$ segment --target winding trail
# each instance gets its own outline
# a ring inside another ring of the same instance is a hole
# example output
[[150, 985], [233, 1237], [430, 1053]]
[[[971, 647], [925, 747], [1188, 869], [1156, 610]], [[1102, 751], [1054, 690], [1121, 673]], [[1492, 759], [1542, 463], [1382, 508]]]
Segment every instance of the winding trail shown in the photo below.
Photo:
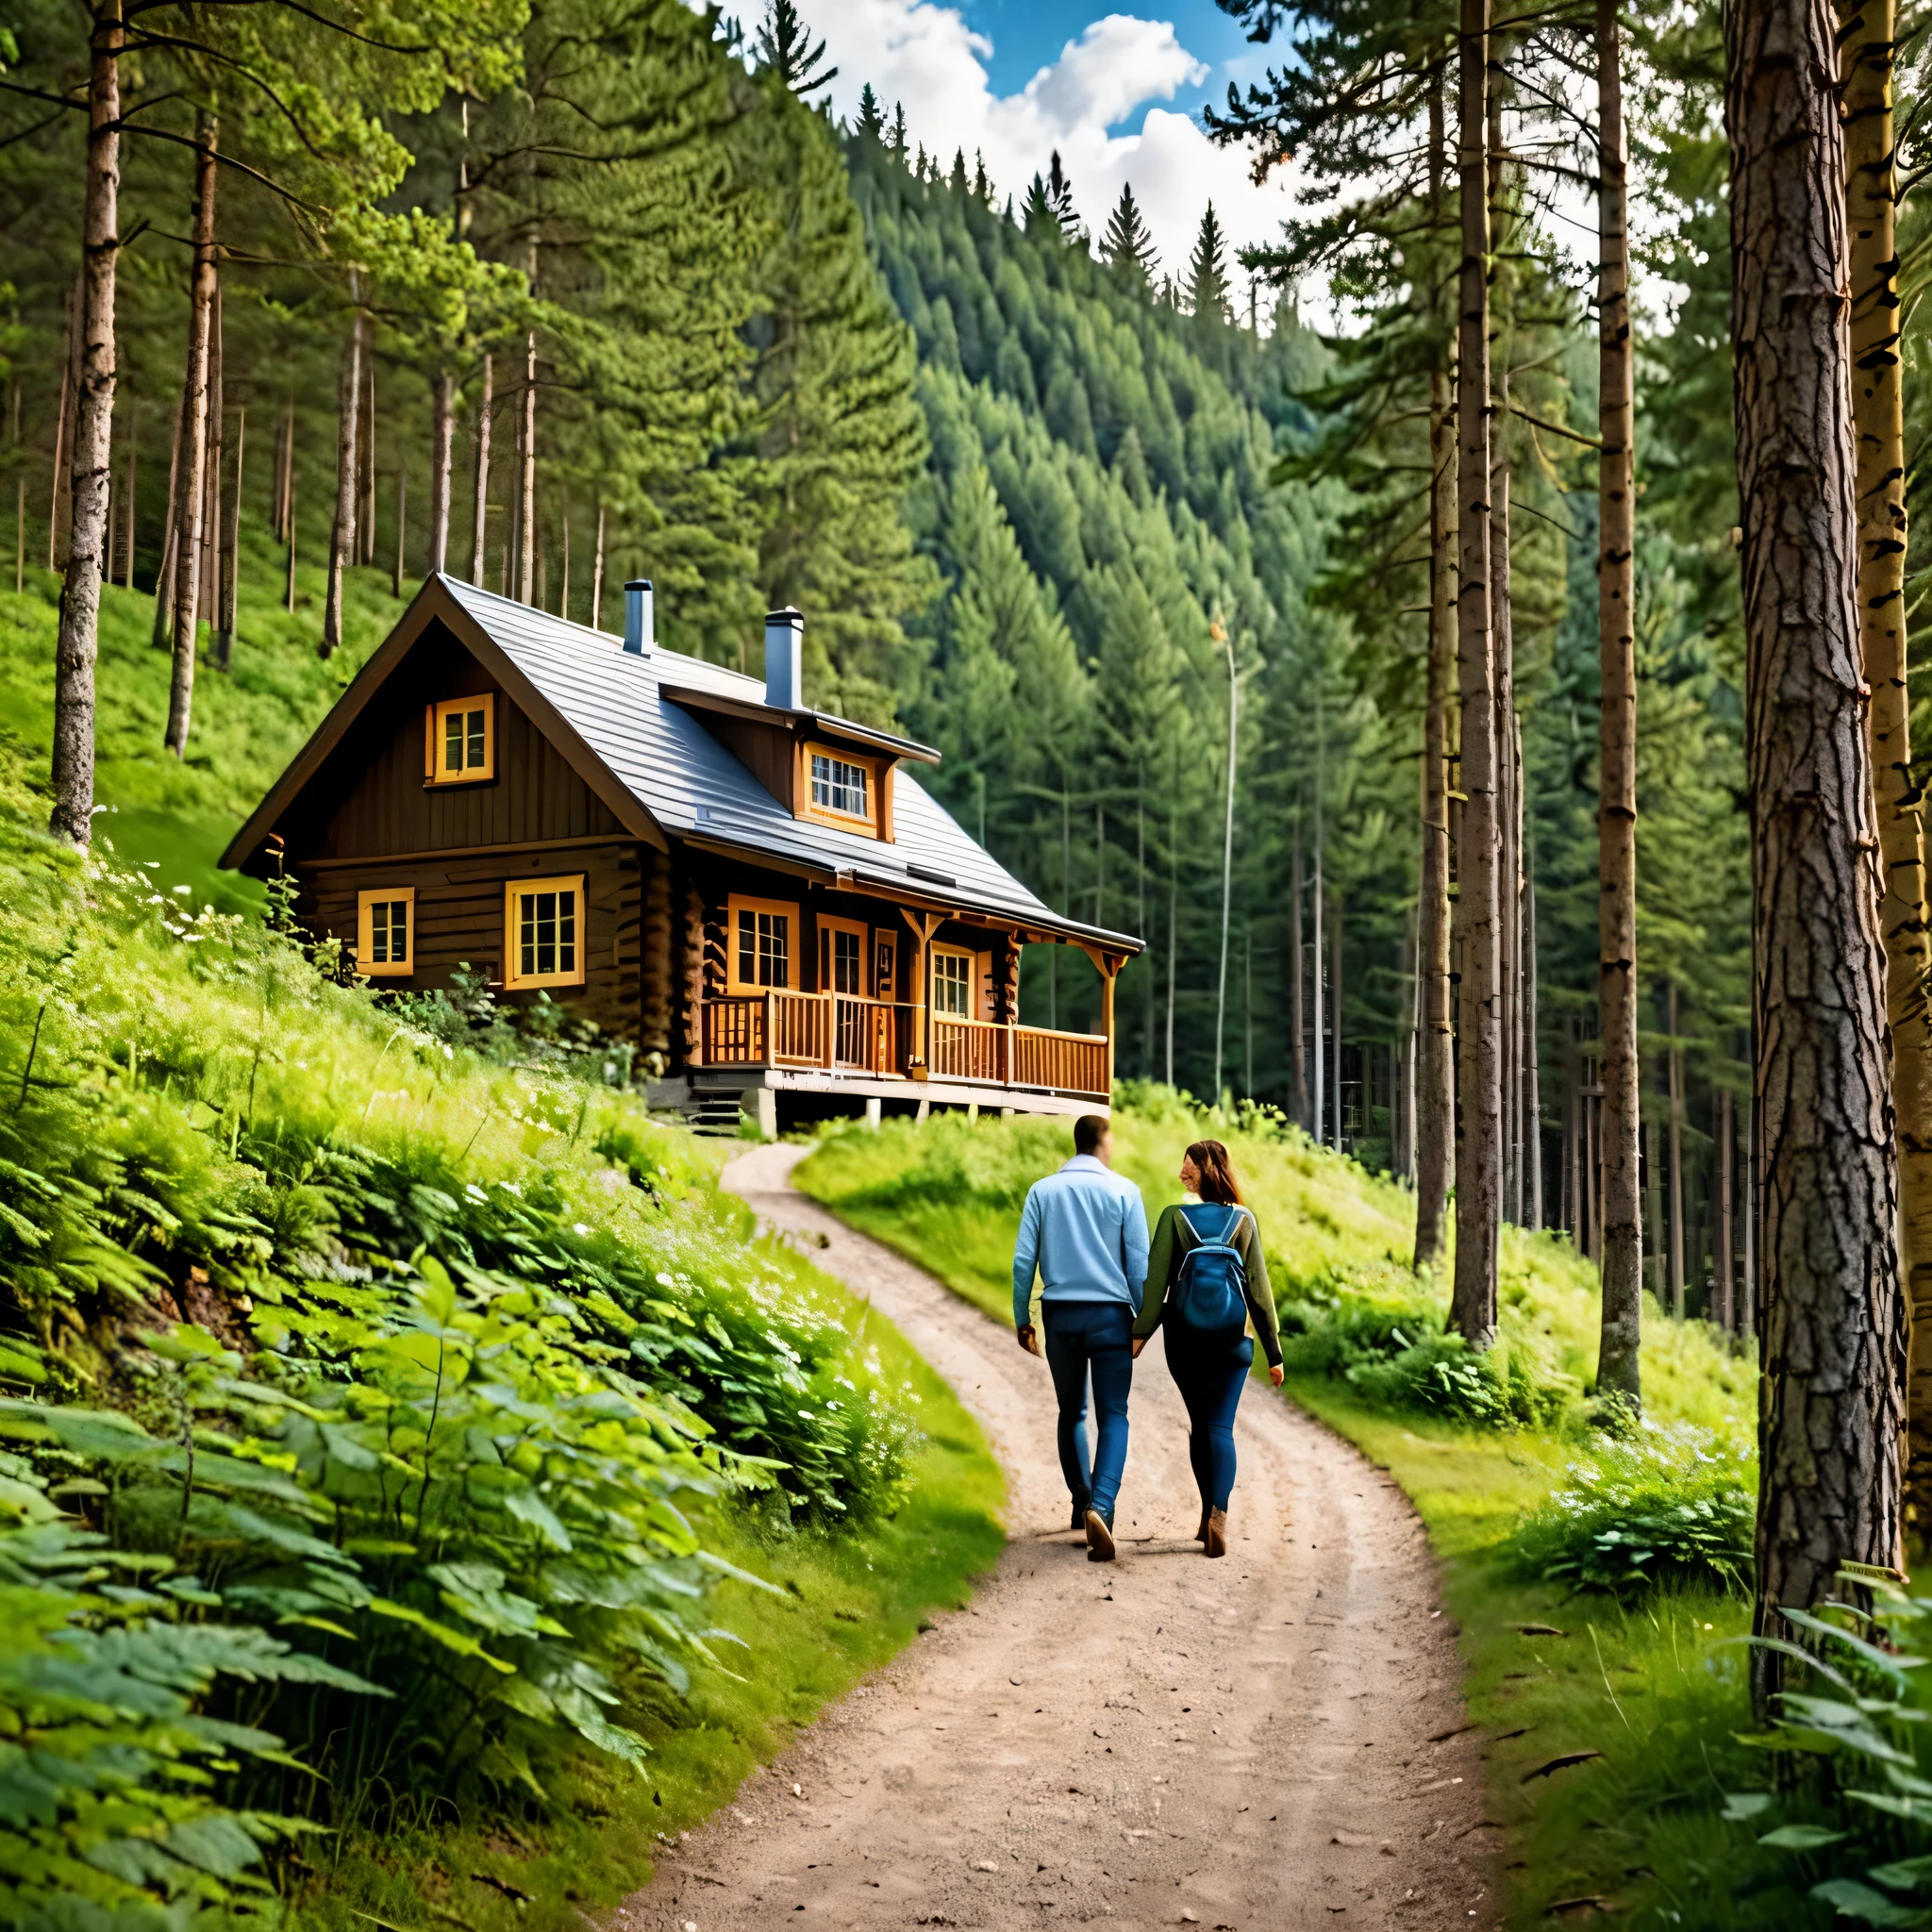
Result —
[[841, 1224], [790, 1185], [799, 1148], [774, 1144], [735, 1158], [723, 1178], [774, 1226], [807, 1237], [816, 1260], [893, 1320], [979, 1419], [1008, 1476], [1009, 1541], [993, 1576], [973, 1600], [835, 1706], [701, 1830], [666, 1851], [653, 1882], [620, 1908], [625, 1932], [768, 1932], [774, 1927], [1017, 1927], [1069, 1921], [1284, 1932], [1311, 1927], [1489, 1928], [1500, 1922], [1491, 1870], [1501, 1836], [1484, 1821], [1480, 1740], [1463, 1714], [1456, 1641], [1423, 1530], [1395, 1486], [1349, 1446], [1255, 1383], [1242, 1401], [1228, 1558], [1209, 1564], [1190, 1538], [1199, 1510], [1187, 1463], [1185, 1417], [1155, 1340], [1137, 1366], [1116, 1565], [1091, 1565], [1067, 1524], [1045, 1364], [918, 1268]]

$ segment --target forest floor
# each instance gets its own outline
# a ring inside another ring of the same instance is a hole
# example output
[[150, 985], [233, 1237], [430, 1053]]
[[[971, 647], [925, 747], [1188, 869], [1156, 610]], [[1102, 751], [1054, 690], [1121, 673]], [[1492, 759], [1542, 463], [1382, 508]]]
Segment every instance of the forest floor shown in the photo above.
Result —
[[1423, 1529], [1394, 1484], [1335, 1436], [1256, 1386], [1241, 1409], [1241, 1472], [1228, 1559], [1208, 1566], [1190, 1538], [1199, 1510], [1187, 1464], [1185, 1417], [1154, 1341], [1139, 1364], [1116, 1566], [1092, 1566], [1068, 1524], [1045, 1365], [919, 1268], [841, 1223], [790, 1185], [804, 1148], [770, 1145], [739, 1158], [724, 1182], [896, 1324], [981, 1423], [1008, 1478], [1008, 1545], [974, 1601], [845, 1698], [659, 1865], [654, 1882], [619, 1909], [625, 1932], [721, 1932], [776, 1924], [1005, 1926], [1046, 1917], [1291, 1932], [1319, 1926], [1490, 1927], [1501, 1919], [1491, 1867], [1501, 1836], [1485, 1819], [1480, 1740], [1464, 1717], [1456, 1638]]

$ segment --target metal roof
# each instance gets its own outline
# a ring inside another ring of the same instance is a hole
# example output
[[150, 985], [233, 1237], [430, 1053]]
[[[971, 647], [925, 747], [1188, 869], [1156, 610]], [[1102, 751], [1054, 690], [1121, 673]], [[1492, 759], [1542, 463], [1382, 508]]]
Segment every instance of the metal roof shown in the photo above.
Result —
[[995, 860], [900, 766], [893, 776], [893, 841], [885, 842], [812, 820], [795, 819], [691, 712], [664, 693], [664, 689], [698, 690], [768, 711], [775, 722], [790, 722], [795, 714], [766, 706], [763, 681], [698, 658], [655, 647], [646, 655], [625, 652], [621, 636], [596, 630], [444, 575], [439, 585], [549, 702], [612, 774], [671, 836], [848, 875], [860, 884], [905, 891], [931, 903], [1010, 915], [1015, 921], [1111, 947], [1138, 952], [1141, 941], [1058, 915]]

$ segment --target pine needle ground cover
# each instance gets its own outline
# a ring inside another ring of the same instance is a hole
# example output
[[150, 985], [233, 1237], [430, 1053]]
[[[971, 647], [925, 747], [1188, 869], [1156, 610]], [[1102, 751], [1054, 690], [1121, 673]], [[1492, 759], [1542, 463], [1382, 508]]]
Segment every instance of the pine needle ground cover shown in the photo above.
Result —
[[[700, 1818], [823, 1704], [962, 1596], [999, 1548], [1000, 1479], [976, 1427], [892, 1329], [785, 1247], [754, 1240], [749, 1213], [715, 1187], [715, 1152], [511, 1038], [484, 1050], [415, 1025], [257, 912], [226, 912], [103, 836], [87, 860], [50, 843], [20, 738], [0, 745], [0, 1877], [8, 1923], [161, 1928], [199, 1912], [269, 1920], [297, 1912], [342, 1925], [565, 1924], [648, 1875], [654, 1838]], [[258, 681], [245, 693], [205, 672], [203, 714], [222, 759], [174, 769], [124, 732], [102, 790], [213, 836], [184, 862], [206, 865], [237, 808], [228, 758], [278, 762], [333, 694], [296, 634], [259, 640]], [[103, 715], [139, 716], [166, 676], [140, 600], [115, 598], [119, 642], [103, 663]], [[25, 687], [44, 671], [53, 609], [18, 596], [0, 607], [0, 664]]]
[[[1116, 1166], [1141, 1186], [1151, 1216], [1181, 1193], [1175, 1173], [1186, 1142], [1207, 1133], [1227, 1141], [1264, 1233], [1291, 1365], [1287, 1392], [1391, 1474], [1417, 1507], [1443, 1565], [1445, 1602], [1461, 1628], [1470, 1719], [1489, 1740], [1487, 1803], [1513, 1925], [1584, 1923], [1601, 1915], [1643, 1927], [1824, 1926], [1832, 1907], [1807, 1897], [1790, 1853], [1759, 1847], [1756, 1831], [1724, 1813], [1736, 1792], [1769, 1783], [1767, 1756], [1737, 1740], [1750, 1726], [1743, 1648], [1749, 1607], [1721, 1580], [1739, 1555], [1735, 1523], [1685, 1539], [1715, 1556], [1685, 1579], [1667, 1563], [1633, 1583], [1631, 1551], [1601, 1537], [1657, 1507], [1730, 1497], [1750, 1485], [1755, 1370], [1701, 1324], [1676, 1324], [1648, 1304], [1643, 1374], [1651, 1429], [1622, 1441], [1587, 1428], [1597, 1318], [1594, 1275], [1559, 1237], [1505, 1230], [1502, 1308], [1500, 1402], [1474, 1414], [1452, 1392], [1431, 1406], [1430, 1384], [1384, 1373], [1404, 1350], [1371, 1345], [1392, 1328], [1412, 1350], [1446, 1303], [1446, 1282], [1420, 1281], [1407, 1267], [1413, 1204], [1404, 1190], [1251, 1109], [1230, 1118], [1158, 1089], [1126, 1088], [1115, 1115]], [[948, 1117], [828, 1134], [796, 1174], [798, 1185], [852, 1224], [916, 1260], [997, 1322], [1010, 1322], [1010, 1249], [1026, 1187], [1072, 1152], [1064, 1124]], [[1526, 1427], [1507, 1406], [1512, 1379], [1536, 1420]], [[1580, 1551], [1599, 1571], [1588, 1584], [1563, 1566]]]

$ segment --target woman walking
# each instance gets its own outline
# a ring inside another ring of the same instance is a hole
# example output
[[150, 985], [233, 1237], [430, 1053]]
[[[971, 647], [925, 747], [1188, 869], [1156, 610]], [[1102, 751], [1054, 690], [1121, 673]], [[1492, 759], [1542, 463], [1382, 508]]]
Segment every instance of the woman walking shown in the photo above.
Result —
[[1166, 1360], [1190, 1415], [1190, 1459], [1201, 1497], [1202, 1514], [1196, 1537], [1211, 1559], [1226, 1555], [1226, 1511], [1237, 1468], [1232, 1426], [1254, 1353], [1249, 1322], [1266, 1352], [1272, 1387], [1284, 1380], [1277, 1320], [1257, 1224], [1242, 1202], [1227, 1149], [1216, 1140], [1189, 1145], [1178, 1173], [1189, 1198], [1162, 1212], [1153, 1238], [1142, 1309], [1134, 1326], [1133, 1354], [1137, 1358], [1156, 1327], [1164, 1325]]

